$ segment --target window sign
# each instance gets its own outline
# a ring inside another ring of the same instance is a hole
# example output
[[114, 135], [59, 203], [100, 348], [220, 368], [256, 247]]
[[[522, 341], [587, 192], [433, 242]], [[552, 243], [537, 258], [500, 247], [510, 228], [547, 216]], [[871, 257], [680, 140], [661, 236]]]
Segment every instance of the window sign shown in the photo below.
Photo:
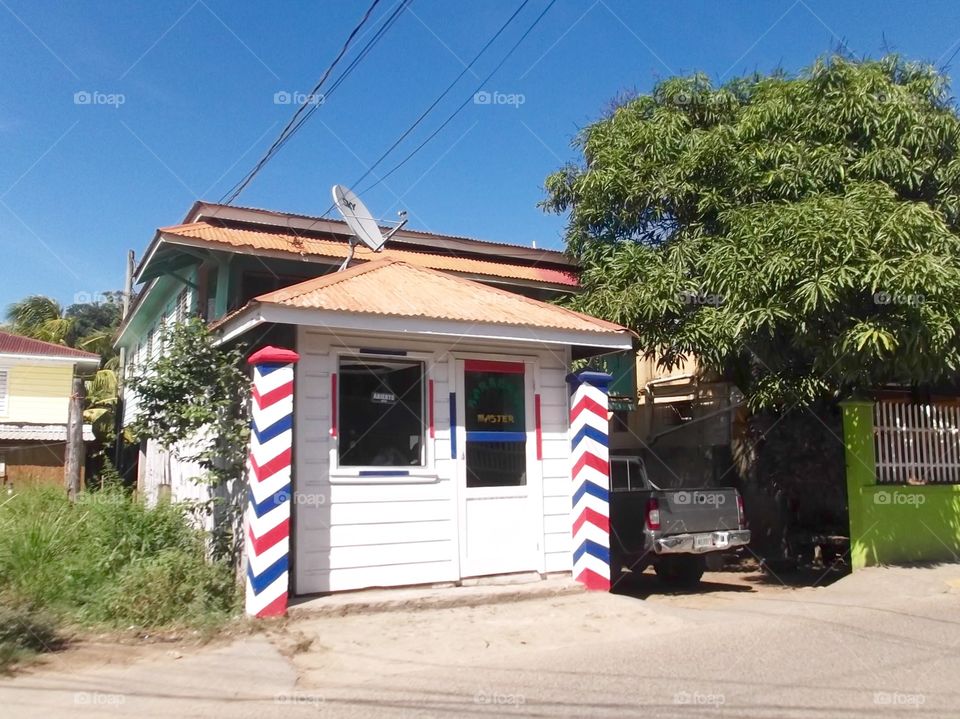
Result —
[[520, 374], [509, 374], [480, 371], [467, 371], [466, 376], [466, 431], [525, 432], [524, 376]]

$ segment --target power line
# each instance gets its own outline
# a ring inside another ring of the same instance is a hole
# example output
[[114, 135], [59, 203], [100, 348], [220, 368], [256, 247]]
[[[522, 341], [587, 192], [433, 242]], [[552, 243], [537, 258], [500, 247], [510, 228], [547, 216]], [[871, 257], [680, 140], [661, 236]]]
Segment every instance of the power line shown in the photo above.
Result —
[[[324, 104], [336, 90], [350, 75], [386, 33], [390, 30], [404, 10], [411, 4], [412, 0], [402, 0], [393, 10], [374, 35], [360, 51], [343, 72], [338, 77], [331, 86], [322, 96]], [[315, 97], [306, 99], [314, 101], [311, 107], [288, 133], [278, 143], [275, 154], [291, 139], [320, 107]]]
[[[524, 0], [497, 31], [482, 47], [458, 75], [420, 115], [367, 169], [350, 187], [355, 187], [374, 171], [377, 166], [413, 131], [456, 85], [515, 19], [530, 1]], [[527, 36], [556, 1], [552, 0], [534, 23], [495, 68], [493, 72], [498, 70], [523, 39]], [[335, 205], [331, 205], [321, 214], [321, 218], [327, 215], [334, 209]], [[453, 117], [449, 117], [445, 122], [427, 141], [437, 134]], [[481, 84], [489, 79], [491, 73]], [[409, 155], [404, 161], [409, 160]], [[457, 111], [463, 108], [463, 104]]]
[[367, 171], [351, 186], [355, 186], [361, 182], [409, 135], [446, 96], [472, 67], [477, 61], [508, 27], [529, 2], [531, 0], [524, 0], [513, 13], [470, 61], [457, 76], [443, 91], [397, 139], [382, 153], [378, 159], [369, 166]]
[[[308, 106], [314, 106], [310, 109], [315, 109], [315, 99], [319, 94], [321, 88], [348, 50], [359, 32], [369, 19], [381, 0], [373, 0], [358, 23], [352, 30], [338, 53], [323, 73], [320, 79], [288, 122], [274, 142], [249, 173], [221, 198], [221, 202], [229, 204], [235, 200], [289, 138], [290, 134], [302, 125], [303, 118], [300, 116], [306, 111], [309, 116]], [[382, 37], [386, 22], [367, 45], [366, 51]], [[412, 0], [402, 0], [398, 10], [402, 11]], [[388, 20], [391, 24], [399, 13], [396, 9]], [[357, 65], [356, 60], [347, 70], [351, 70]]]
[[[373, 183], [362, 190], [360, 194], [365, 193], [385, 180], [404, 165], [449, 124], [470, 102], [475, 96], [492, 77], [506, 62], [536, 27], [556, 2], [556, 0], [551, 0], [549, 3], [490, 73], [485, 77], [462, 103], [419, 145], [402, 160]], [[357, 185], [370, 174], [374, 166], [370, 167], [353, 186]]]

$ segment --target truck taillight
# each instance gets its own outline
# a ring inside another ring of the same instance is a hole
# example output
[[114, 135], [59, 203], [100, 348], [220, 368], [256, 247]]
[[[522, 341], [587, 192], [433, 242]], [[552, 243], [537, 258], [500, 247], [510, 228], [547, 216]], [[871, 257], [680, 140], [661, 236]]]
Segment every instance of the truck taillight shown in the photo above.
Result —
[[647, 528], [650, 530], [659, 530], [661, 526], [660, 523], [660, 519], [659, 504], [657, 498], [649, 498], [647, 502], [646, 517]]
[[746, 525], [744, 506], [742, 497], [738, 495], [737, 498], [738, 521], [739, 529], [745, 529]]

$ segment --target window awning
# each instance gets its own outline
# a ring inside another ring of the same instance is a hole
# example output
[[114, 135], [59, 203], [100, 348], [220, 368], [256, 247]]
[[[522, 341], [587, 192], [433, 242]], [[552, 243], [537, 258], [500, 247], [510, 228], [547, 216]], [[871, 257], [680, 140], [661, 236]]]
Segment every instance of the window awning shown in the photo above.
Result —
[[[62, 442], [67, 440], [67, 426], [62, 424], [46, 425], [10, 423], [0, 423], [0, 440], [7, 441], [33, 441]], [[83, 440], [89, 442], [96, 441], [91, 424], [83, 424]]]

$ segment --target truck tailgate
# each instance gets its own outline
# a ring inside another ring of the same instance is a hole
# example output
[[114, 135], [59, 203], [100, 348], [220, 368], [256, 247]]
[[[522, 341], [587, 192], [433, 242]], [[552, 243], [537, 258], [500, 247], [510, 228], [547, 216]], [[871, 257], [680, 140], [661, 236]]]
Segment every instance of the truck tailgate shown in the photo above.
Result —
[[693, 490], [664, 490], [653, 493], [659, 499], [660, 521], [663, 534], [667, 535], [737, 529], [739, 525], [739, 519], [737, 501], [737, 491], [732, 488], [710, 488]]

